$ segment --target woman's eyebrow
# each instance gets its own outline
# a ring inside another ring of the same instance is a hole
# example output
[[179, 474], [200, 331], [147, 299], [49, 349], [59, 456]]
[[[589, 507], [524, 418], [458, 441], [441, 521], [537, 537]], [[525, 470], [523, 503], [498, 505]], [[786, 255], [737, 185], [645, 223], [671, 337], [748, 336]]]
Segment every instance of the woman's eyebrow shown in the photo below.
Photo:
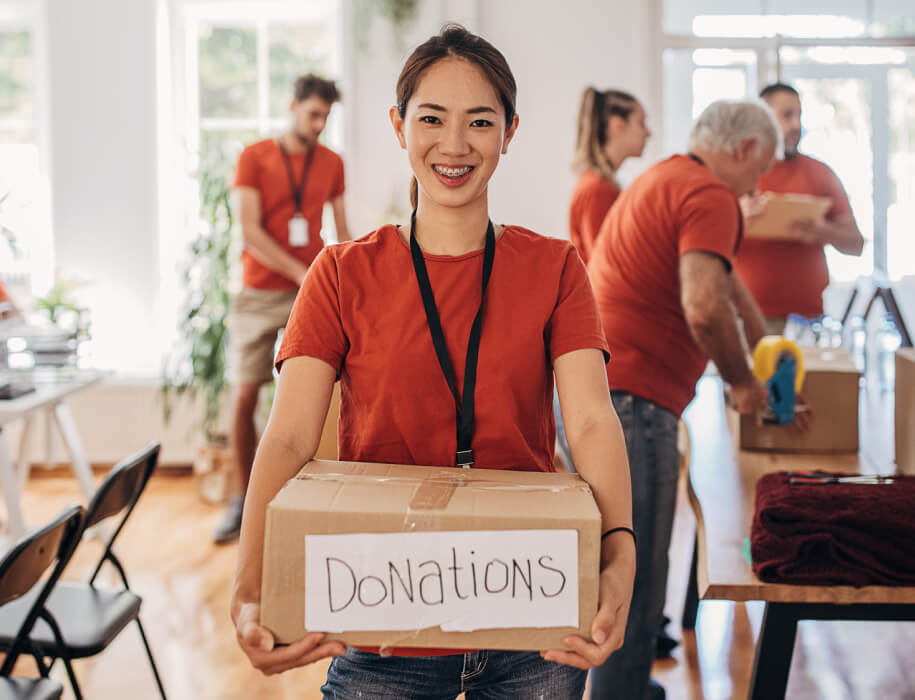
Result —
[[[466, 110], [466, 114], [492, 113], [496, 113], [495, 109], [489, 106], [478, 106]], [[434, 103], [423, 103], [418, 105], [418, 109], [429, 109], [434, 111], [445, 112], [448, 110], [441, 105]]]

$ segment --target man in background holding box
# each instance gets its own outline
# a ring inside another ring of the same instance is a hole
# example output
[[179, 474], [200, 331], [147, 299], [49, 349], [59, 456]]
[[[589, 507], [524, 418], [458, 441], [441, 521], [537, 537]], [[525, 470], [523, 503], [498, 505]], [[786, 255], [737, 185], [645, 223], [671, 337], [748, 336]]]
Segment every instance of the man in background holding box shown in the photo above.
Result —
[[239, 158], [235, 179], [244, 244], [242, 255], [243, 288], [233, 302], [229, 317], [231, 373], [236, 390], [231, 442], [239, 477], [240, 495], [235, 496], [213, 534], [214, 543], [232, 542], [240, 532], [243, 501], [258, 441], [254, 420], [260, 388], [273, 379], [274, 350], [278, 332], [285, 326], [299, 288], [312, 262], [325, 245], [321, 236], [323, 205], [331, 202], [339, 241], [349, 240], [343, 204], [344, 174], [342, 158], [318, 142], [332, 107], [340, 98], [335, 84], [310, 73], [296, 80], [291, 108], [293, 126], [278, 139], [266, 139], [246, 147]]
[[[829, 281], [824, 248], [827, 244], [848, 255], [860, 256], [863, 246], [863, 238], [857, 226], [846, 194], [837, 176], [827, 165], [798, 151], [801, 134], [801, 104], [797, 91], [789, 85], [776, 83], [766, 87], [759, 95], [772, 107], [784, 137], [784, 159], [777, 162], [769, 172], [761, 177], [756, 186], [757, 193], [798, 194], [829, 198], [831, 205], [823, 220], [807, 219], [794, 221], [781, 239], [759, 239], [748, 237], [742, 244], [736, 259], [735, 270], [754, 296], [766, 318], [767, 332], [780, 335], [784, 328], [786, 318], [791, 312], [810, 317], [823, 314], [822, 293]], [[741, 202], [748, 223], [764, 212], [765, 197], [747, 198]]]

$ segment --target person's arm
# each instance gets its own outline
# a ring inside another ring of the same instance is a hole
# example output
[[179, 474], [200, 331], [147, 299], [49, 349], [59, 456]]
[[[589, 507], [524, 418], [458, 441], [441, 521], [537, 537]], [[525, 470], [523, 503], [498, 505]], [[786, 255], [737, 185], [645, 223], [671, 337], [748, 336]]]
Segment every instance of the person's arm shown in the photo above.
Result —
[[763, 314], [749, 290], [733, 270], [729, 277], [731, 289], [731, 296], [738, 315], [742, 320], [744, 333], [750, 349], [755, 348], [760, 339], [766, 335], [766, 331]]
[[[601, 532], [617, 527], [632, 527], [632, 503], [629, 470], [625, 441], [620, 424], [611, 402], [602, 352], [596, 349], [582, 349], [563, 354], [555, 360], [554, 369], [563, 418], [574, 461], [580, 475], [590, 486], [601, 515]], [[553, 649], [542, 652], [545, 659], [586, 669], [601, 664], [622, 645], [632, 596], [636, 564], [634, 540], [628, 532], [619, 531], [602, 540], [600, 570], [599, 607], [591, 627], [592, 643], [574, 634], [564, 641], [572, 651]]]
[[345, 214], [344, 203], [344, 199], [343, 195], [339, 195], [331, 200], [331, 202], [338, 242], [343, 242], [352, 240], [348, 227]]
[[731, 275], [722, 259], [715, 254], [694, 250], [685, 253], [680, 257], [679, 268], [682, 307], [690, 333], [699, 347], [716, 365], [722, 378], [731, 385], [731, 397], [735, 408], [741, 413], [753, 414], [768, 404], [768, 395], [765, 388], [754, 375], [748, 362], [748, 350], [746, 340], [739, 326], [732, 291]]
[[791, 227], [793, 234], [803, 242], [818, 245], [831, 245], [845, 255], [860, 256], [863, 250], [864, 239], [852, 215], [845, 215], [832, 220], [826, 219], [822, 221], [802, 220], [792, 222]]
[[294, 357], [283, 363], [269, 420], [257, 450], [252, 473], [245, 499], [239, 546], [239, 556], [231, 604], [231, 615], [236, 627], [237, 641], [254, 666], [268, 676], [314, 662], [325, 657], [345, 653], [345, 646], [339, 642], [322, 643], [324, 633], [310, 633], [296, 643], [283, 647], [276, 647], [273, 635], [260, 624], [261, 585], [265, 520], [267, 505], [284, 484], [314, 455], [319, 443], [335, 379], [335, 370], [326, 362], [310, 357]]
[[257, 258], [261, 263], [299, 285], [305, 277], [308, 267], [281, 247], [261, 226], [261, 197], [257, 189], [239, 185], [236, 189], [238, 193], [239, 212], [245, 248]]

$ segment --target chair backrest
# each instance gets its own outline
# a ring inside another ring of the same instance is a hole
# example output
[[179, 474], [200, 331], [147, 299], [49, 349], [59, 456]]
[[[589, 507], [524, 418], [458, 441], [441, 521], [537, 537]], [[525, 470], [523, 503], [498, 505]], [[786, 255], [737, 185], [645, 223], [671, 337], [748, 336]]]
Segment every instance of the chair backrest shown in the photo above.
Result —
[[16, 635], [0, 671], [2, 675], [9, 675], [46, 600], [69, 560], [81, 535], [84, 510], [79, 504], [68, 507], [50, 522], [21, 538], [0, 562], [0, 605], [22, 596], [31, 590], [54, 563], [52, 572], [40, 590]]
[[114, 466], [97, 489], [86, 510], [85, 529], [116, 515], [122, 514], [120, 521], [106, 544], [105, 551], [91, 578], [90, 583], [94, 581], [104, 561], [111, 561], [119, 570], [126, 586], [126, 576], [120, 564], [111, 551], [112, 545], [120, 533], [141, 495], [158, 462], [160, 447], [159, 442], [151, 442], [134, 454]]

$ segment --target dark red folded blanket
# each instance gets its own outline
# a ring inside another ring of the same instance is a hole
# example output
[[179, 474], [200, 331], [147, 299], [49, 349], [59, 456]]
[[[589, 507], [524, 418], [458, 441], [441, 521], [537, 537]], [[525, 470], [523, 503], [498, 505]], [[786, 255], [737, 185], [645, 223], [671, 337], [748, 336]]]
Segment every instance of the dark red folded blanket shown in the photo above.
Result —
[[760, 580], [779, 583], [832, 585], [915, 585], [915, 477], [900, 476], [889, 484], [790, 484], [787, 472], [775, 472], [761, 477], [756, 486], [756, 510], [751, 531], [751, 552], [754, 571]]

